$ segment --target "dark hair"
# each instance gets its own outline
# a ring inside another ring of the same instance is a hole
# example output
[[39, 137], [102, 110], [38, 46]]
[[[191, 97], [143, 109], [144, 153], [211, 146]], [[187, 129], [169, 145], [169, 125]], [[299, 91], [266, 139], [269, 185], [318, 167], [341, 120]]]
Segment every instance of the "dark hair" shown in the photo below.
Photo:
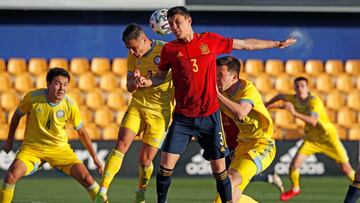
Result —
[[183, 6], [175, 6], [177, 7], [173, 7], [168, 10], [167, 14], [167, 18], [169, 18], [177, 14], [179, 14], [185, 17], [186, 18], [190, 17], [190, 12]]
[[47, 74], [46, 79], [47, 83], [51, 83], [55, 77], [60, 76], [66, 77], [70, 82], [70, 74], [65, 69], [56, 67], [54, 68], [49, 69], [48, 73]]
[[307, 85], [308, 83], [308, 79], [306, 77], [300, 76], [301, 77], [296, 77], [294, 80], [294, 84], [300, 81], [305, 81]]
[[125, 29], [122, 34], [122, 38], [123, 42], [125, 42], [129, 40], [136, 39], [142, 34], [140, 33], [145, 33], [142, 27], [137, 24], [133, 23], [130, 23]]
[[236, 58], [232, 56], [223, 56], [225, 57], [218, 58], [216, 61], [216, 65], [219, 66], [220, 66], [224, 65], [228, 67], [228, 71], [231, 72], [236, 72], [239, 76], [241, 68], [241, 64], [239, 60]]

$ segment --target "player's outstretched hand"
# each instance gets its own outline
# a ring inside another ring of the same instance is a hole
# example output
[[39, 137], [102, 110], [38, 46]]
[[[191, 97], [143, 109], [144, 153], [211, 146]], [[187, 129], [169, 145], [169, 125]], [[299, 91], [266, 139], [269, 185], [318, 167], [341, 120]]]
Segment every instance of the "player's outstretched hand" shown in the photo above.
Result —
[[297, 39], [292, 37], [285, 40], [281, 41], [280, 40], [278, 45], [277, 47], [281, 49], [284, 48], [285, 48], [294, 44], [297, 42]]
[[96, 158], [95, 160], [94, 158], [94, 164], [95, 164], [97, 168], [99, 173], [102, 175], [103, 171], [103, 166], [100, 161]]
[[12, 149], [13, 148], [13, 144], [6, 141], [5, 143], [1, 148], [1, 150], [3, 150], [7, 153], [9, 153]]
[[284, 108], [285, 109], [287, 110], [292, 114], [296, 113], [295, 112], [295, 108], [291, 102], [285, 102], [283, 106]]

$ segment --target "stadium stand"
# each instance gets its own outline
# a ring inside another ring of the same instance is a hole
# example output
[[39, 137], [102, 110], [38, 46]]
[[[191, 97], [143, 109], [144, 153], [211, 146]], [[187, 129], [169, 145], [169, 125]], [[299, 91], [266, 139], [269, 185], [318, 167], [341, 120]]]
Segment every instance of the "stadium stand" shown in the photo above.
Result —
[[337, 75], [344, 72], [344, 68], [343, 64], [341, 60], [327, 60], [325, 64], [325, 72], [332, 75]]
[[7, 71], [6, 70], [5, 60], [2, 58], [0, 58], [0, 73], [3, 72]]
[[21, 93], [25, 93], [33, 89], [34, 89], [34, 83], [32, 77], [29, 73], [25, 72], [24, 72], [22, 73], [21, 73], [16, 76], [14, 86], [17, 91]]
[[299, 60], [291, 59], [293, 60], [290, 60], [286, 61], [285, 69], [286, 73], [293, 76], [297, 76], [304, 73], [304, 65], [303, 61]]
[[356, 126], [351, 127], [349, 131], [348, 141], [349, 140], [360, 140], [360, 126], [358, 125], [354, 125]]
[[62, 68], [66, 70], [70, 69], [69, 68], [69, 65], [67, 59], [63, 58], [51, 58], [49, 64], [49, 68], [52, 68], [57, 67]]
[[95, 57], [97, 58], [93, 58], [91, 62], [91, 71], [97, 75], [102, 75], [110, 71], [110, 60], [107, 58], [103, 58]]
[[37, 76], [47, 71], [48, 67], [48, 65], [46, 59], [42, 58], [31, 58], [28, 63], [28, 71], [32, 74], [36, 76]]
[[21, 58], [11, 58], [8, 60], [7, 69], [7, 70], [10, 74], [15, 75], [25, 72], [27, 68], [25, 59]]
[[359, 76], [360, 74], [360, 60], [347, 60], [345, 64], [345, 72], [352, 75]]
[[71, 61], [70, 66], [70, 70], [73, 74], [78, 75], [80, 75], [89, 72], [90, 68], [90, 66], [89, 62], [87, 58], [73, 58]]
[[280, 60], [274, 59], [270, 59], [266, 61], [265, 66], [265, 72], [270, 75], [275, 76], [284, 73], [284, 65], [282, 61]]
[[305, 72], [310, 75], [313, 76], [317, 76], [323, 73], [324, 73], [324, 65], [322, 61], [320, 60], [308, 60], [307, 62], [306, 60], [305, 67]]
[[0, 72], [0, 92], [6, 91], [12, 88], [12, 80], [10, 75], [6, 72]]
[[103, 90], [107, 91], [108, 92], [115, 90], [119, 85], [117, 78], [117, 77], [114, 73], [110, 72], [108, 72], [104, 74], [100, 77], [99, 83], [99, 87]]
[[126, 77], [127, 73], [127, 59], [125, 58], [114, 58], [112, 62], [112, 68], [111, 68], [114, 73], [121, 77]]
[[78, 88], [83, 91], [90, 91], [97, 87], [97, 85], [96, 76], [91, 72], [85, 72], [78, 76]]
[[[251, 59], [243, 62], [245, 65], [241, 73], [241, 78], [251, 80], [260, 91], [265, 102], [280, 92], [287, 93], [292, 91], [294, 77], [301, 75], [309, 78], [311, 92], [321, 97], [325, 103], [330, 120], [335, 123], [341, 139], [358, 140], [360, 136], [354, 135], [357, 131], [353, 129], [360, 121], [360, 60], [356, 59], [347, 60], [344, 64], [341, 60], [331, 60], [325, 61], [314, 59], [305, 61], [294, 59], [284, 61], [276, 59], [265, 60]], [[73, 58], [69, 64], [66, 58], [49, 58], [49, 67], [62, 67], [69, 70], [72, 78], [68, 94], [79, 104], [79, 108], [86, 126], [95, 134], [91, 136], [97, 139], [111, 140], [117, 138], [118, 127], [121, 122], [127, 106], [130, 96], [126, 89], [126, 58], [116, 58], [112, 59], [98, 57], [89, 60], [85, 58]], [[4, 126], [3, 131], [6, 131], [9, 120], [20, 99], [26, 91], [36, 88], [46, 88], [47, 61], [43, 58], [31, 58], [28, 62], [21, 58], [11, 58], [7, 61], [0, 59], [0, 111], [0, 125]], [[285, 111], [270, 112], [275, 122], [275, 129], [274, 138], [288, 140], [301, 138], [304, 122], [293, 118]], [[79, 139], [76, 131], [68, 128], [69, 139]], [[24, 120], [20, 125], [24, 126]], [[17, 139], [21, 139], [20, 134]], [[104, 116], [109, 114], [113, 116]]]
[[257, 76], [262, 73], [264, 73], [264, 65], [262, 60], [254, 59], [250, 59], [245, 62], [245, 72], [251, 76]]

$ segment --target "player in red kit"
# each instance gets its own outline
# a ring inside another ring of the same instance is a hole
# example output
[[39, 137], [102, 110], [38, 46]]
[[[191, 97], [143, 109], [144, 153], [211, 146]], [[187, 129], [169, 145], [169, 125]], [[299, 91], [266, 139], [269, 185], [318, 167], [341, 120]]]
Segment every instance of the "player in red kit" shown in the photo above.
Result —
[[138, 77], [138, 85], [143, 87], [158, 86], [163, 80], [171, 67], [176, 101], [175, 110], [173, 116], [173, 121], [171, 125], [164, 144], [162, 148], [162, 152], [159, 171], [157, 177], [157, 189], [158, 203], [166, 203], [167, 193], [171, 183], [171, 176], [176, 163], [190, 141], [194, 137], [204, 150], [203, 157], [210, 161], [214, 177], [216, 180], [217, 189], [221, 198], [222, 202], [231, 202], [232, 200], [230, 180], [227, 174], [225, 163], [225, 157], [228, 153], [225, 138], [222, 129], [220, 111], [217, 97], [216, 76], [216, 58], [218, 54], [229, 53], [234, 49], [241, 49], [252, 50], [272, 48], [283, 48], [291, 45], [295, 43], [296, 39], [291, 38], [284, 41], [275, 41], [251, 39], [242, 40], [238, 39], [226, 38], [217, 34], [209, 32], [199, 34], [194, 32], [192, 28], [192, 20], [188, 11], [185, 7], [179, 6], [169, 9], [167, 15], [170, 27], [176, 39], [164, 45], [161, 54], [161, 61], [155, 76], [149, 79], [142, 77]]

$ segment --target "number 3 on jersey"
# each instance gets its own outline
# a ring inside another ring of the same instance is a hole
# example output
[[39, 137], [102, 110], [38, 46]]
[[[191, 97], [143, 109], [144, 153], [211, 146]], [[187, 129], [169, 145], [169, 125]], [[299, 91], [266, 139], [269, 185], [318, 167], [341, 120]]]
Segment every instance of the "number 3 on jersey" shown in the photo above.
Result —
[[192, 64], [193, 68], [193, 72], [198, 72], [199, 69], [198, 66], [196, 62], [197, 62], [197, 59], [191, 59]]

